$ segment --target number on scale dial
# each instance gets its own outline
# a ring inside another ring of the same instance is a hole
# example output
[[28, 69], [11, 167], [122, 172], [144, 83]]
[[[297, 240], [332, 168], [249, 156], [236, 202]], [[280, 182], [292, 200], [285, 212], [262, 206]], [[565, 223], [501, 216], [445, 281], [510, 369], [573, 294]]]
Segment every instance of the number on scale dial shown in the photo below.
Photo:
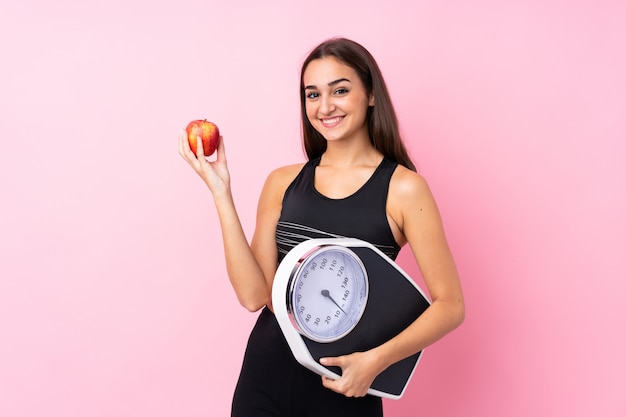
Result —
[[325, 343], [335, 341], [345, 336], [356, 326], [364, 311], [368, 295], [368, 281], [367, 274], [362, 262], [354, 252], [344, 246], [324, 246], [317, 248], [301, 259], [292, 272], [289, 283], [288, 310], [293, 323], [300, 333], [315, 341]]

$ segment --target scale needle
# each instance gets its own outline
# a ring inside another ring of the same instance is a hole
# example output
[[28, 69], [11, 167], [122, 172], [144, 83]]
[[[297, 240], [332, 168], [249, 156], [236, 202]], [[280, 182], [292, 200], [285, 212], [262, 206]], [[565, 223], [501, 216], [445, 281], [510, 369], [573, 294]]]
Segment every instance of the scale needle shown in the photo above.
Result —
[[347, 314], [332, 297], [327, 289], [325, 289], [321, 291], [321, 295], [330, 299], [343, 313], [347, 315]]

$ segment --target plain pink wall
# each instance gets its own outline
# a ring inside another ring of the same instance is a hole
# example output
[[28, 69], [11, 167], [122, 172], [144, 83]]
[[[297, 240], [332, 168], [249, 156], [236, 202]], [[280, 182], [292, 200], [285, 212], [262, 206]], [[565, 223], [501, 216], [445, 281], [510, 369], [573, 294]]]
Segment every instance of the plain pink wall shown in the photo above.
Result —
[[[410, 150], [437, 197], [462, 277], [468, 309], [465, 325], [427, 350], [403, 400], [385, 402], [387, 416], [626, 416], [626, 367], [623, 323], [626, 312], [626, 44], [626, 3], [618, 1], [450, 1], [320, 2], [111, 1], [107, 2], [3, 0], [0, 12], [0, 135], [3, 147], [0, 160], [0, 416], [128, 417], [224, 416], [229, 414], [230, 400], [250, 328], [256, 316], [239, 307], [225, 275], [220, 233], [209, 193], [177, 153], [176, 134], [190, 119], [206, 117], [218, 123], [226, 139], [235, 196], [246, 233], [253, 232], [256, 202], [265, 176], [274, 167], [303, 160], [299, 140], [297, 89], [299, 64], [309, 49], [328, 36], [344, 35], [363, 43], [376, 56], [387, 78]], [[412, 259], [403, 252], [400, 265], [417, 276]]]

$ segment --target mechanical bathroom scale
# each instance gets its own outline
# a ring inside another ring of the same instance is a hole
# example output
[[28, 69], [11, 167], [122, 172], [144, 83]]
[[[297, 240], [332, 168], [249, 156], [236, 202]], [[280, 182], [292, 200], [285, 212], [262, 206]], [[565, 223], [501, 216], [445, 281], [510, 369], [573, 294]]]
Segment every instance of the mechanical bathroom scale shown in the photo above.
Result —
[[[342, 238], [313, 239], [302, 242], [289, 251], [280, 264], [275, 275], [272, 291], [272, 299], [275, 316], [294, 356], [300, 364], [320, 375], [336, 379], [341, 375], [341, 369], [337, 367], [325, 367], [319, 363], [319, 358], [338, 356], [371, 349], [391, 339], [407, 327], [429, 306], [430, 302], [415, 282], [391, 259], [370, 243], [358, 239]], [[398, 399], [402, 396], [419, 361], [422, 351], [392, 365], [376, 377], [369, 390], [369, 394], [387, 398]]]

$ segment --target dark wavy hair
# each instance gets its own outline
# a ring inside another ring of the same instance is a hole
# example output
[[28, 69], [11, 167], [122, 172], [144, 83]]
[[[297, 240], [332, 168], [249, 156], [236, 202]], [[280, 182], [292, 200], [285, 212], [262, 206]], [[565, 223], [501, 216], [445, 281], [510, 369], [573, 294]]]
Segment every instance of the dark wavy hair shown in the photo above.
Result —
[[327, 146], [326, 140], [311, 124], [306, 114], [305, 102], [306, 98], [303, 80], [304, 72], [311, 61], [327, 57], [333, 57], [355, 70], [366, 90], [367, 95], [374, 95], [375, 105], [368, 108], [366, 117], [370, 139], [373, 146], [387, 158], [415, 171], [415, 166], [410, 158], [400, 135], [397, 117], [381, 72], [373, 56], [361, 45], [351, 40], [343, 38], [332, 38], [325, 41], [312, 50], [303, 63], [300, 76], [300, 92], [303, 141], [304, 149], [309, 160], [317, 158], [323, 154]]

